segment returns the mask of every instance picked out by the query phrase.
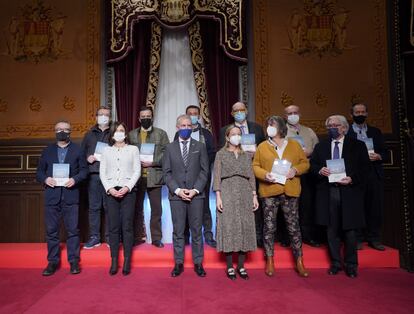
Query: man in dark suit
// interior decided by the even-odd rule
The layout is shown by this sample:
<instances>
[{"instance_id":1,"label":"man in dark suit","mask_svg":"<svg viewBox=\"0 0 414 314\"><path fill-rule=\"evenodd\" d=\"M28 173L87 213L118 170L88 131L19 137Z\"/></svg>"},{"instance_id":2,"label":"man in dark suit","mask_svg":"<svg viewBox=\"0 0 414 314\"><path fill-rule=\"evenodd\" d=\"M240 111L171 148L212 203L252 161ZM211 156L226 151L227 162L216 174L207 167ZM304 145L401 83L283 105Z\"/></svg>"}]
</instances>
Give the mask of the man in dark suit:
<instances>
[{"instance_id":1,"label":"man in dark suit","mask_svg":"<svg viewBox=\"0 0 414 314\"><path fill-rule=\"evenodd\" d=\"M329 138L320 142L316 145L310 161L311 165L310 171L317 177L316 196L316 223L327 227L327 234L328 244L331 261L331 265L328 271L329 275L336 275L342 268L340 252L341 248L341 237L343 236L345 245L344 256L344 263L346 275L352 278L357 277L357 268L358 264L356 230L364 226L364 195L366 172L369 166L367 148L363 143L345 135L349 127L346 117L335 115L330 117L325 121L329 134ZM327 165L327 160L343 158L346 175L336 183L329 183L328 177L332 174Z\"/></svg>"},{"instance_id":2,"label":"man in dark suit","mask_svg":"<svg viewBox=\"0 0 414 314\"><path fill-rule=\"evenodd\" d=\"M254 122L247 121L247 114L248 112L245 104L241 102L236 102L232 107L231 115L233 116L234 120L234 124L240 128L243 134L255 134L255 140L257 146L266 139L263 130L262 126ZM255 221L256 231L257 247L263 247L263 211L261 205L255 212ZM223 126L220 131L219 144L219 150L223 147L226 142L225 139L225 133L229 125ZM258 180L256 183L258 184Z\"/></svg>"},{"instance_id":3,"label":"man in dark suit","mask_svg":"<svg viewBox=\"0 0 414 314\"><path fill-rule=\"evenodd\" d=\"M68 260L70 264L70 273L75 274L80 273L79 260L80 242L78 225L79 203L79 183L86 179L88 174L88 169L84 153L78 145L70 141L70 137L71 127L69 122L65 121L59 121L55 126L55 134L57 142L46 147L43 151L39 161L36 177L37 181L45 185L45 216L46 234L48 253L48 264L46 268L43 272L43 276L49 276L55 273L58 267L60 260L59 233L60 221L62 217L67 233L67 240L66 240ZM68 166L68 172L65 171L59 180L56 175L58 167L64 168Z\"/></svg>"},{"instance_id":4,"label":"man in dark suit","mask_svg":"<svg viewBox=\"0 0 414 314\"><path fill-rule=\"evenodd\" d=\"M384 194L384 185L383 180L384 176L382 163L386 156L386 151L382 132L378 128L367 125L366 120L368 113L367 106L363 103L355 103L351 109L351 114L354 122L346 135L364 142L372 140L373 146L368 149L370 163L367 181L365 200L365 215L366 223L365 236L363 230L358 232L358 249L362 249L362 243L366 238L369 246L377 250L384 251L385 247L381 243L381 232L383 212Z\"/></svg>"},{"instance_id":5,"label":"man in dark suit","mask_svg":"<svg viewBox=\"0 0 414 314\"><path fill-rule=\"evenodd\" d=\"M196 140L206 145L207 152L209 161L209 169L208 178L205 189L205 194L203 210L203 230L205 243L210 246L216 248L216 242L213 236L212 229L212 220L210 206L210 201L209 194L210 196L211 174L211 169L214 163L216 151L213 137L210 131L202 127L199 121L200 119L200 108L197 106L191 105L186 108L186 114L190 116L192 124L192 130L191 137ZM187 244L189 237L189 227L187 222L185 233L185 237ZM175 135L174 140L178 140L178 131Z\"/></svg>"},{"instance_id":6,"label":"man in dark suit","mask_svg":"<svg viewBox=\"0 0 414 314\"><path fill-rule=\"evenodd\" d=\"M182 115L177 118L177 129L179 133L179 139L167 145L163 158L163 170L164 180L169 190L169 198L170 202L173 226L173 240L175 265L171 275L173 278L179 276L183 271L185 242L184 237L184 232L187 214L192 237L192 256L194 264L194 270L198 276L204 277L206 274L202 265L204 253L203 249L202 226L203 207L205 194L205 187L209 169L207 153L205 145L195 140L191 139L192 127L191 118L187 115Z\"/></svg>"}]
</instances>

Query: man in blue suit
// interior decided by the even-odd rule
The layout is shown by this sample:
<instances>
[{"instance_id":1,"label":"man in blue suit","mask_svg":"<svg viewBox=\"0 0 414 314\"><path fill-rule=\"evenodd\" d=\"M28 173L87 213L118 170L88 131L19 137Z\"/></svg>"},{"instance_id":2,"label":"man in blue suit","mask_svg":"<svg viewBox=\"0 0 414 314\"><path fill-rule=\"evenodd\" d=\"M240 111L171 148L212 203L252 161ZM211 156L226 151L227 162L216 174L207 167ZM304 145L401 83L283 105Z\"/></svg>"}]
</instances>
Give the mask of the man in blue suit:
<instances>
[{"instance_id":1,"label":"man in blue suit","mask_svg":"<svg viewBox=\"0 0 414 314\"><path fill-rule=\"evenodd\" d=\"M44 184L45 190L45 214L46 236L48 252L48 264L43 273L44 276L49 276L54 274L58 267L60 260L60 246L59 233L60 221L62 217L67 233L67 238L66 242L67 248L68 260L70 264L70 273L75 274L80 273L79 260L80 242L78 224L79 202L79 183L87 178L88 170L85 156L80 147L70 140L71 126L69 122L63 120L56 123L55 127L56 143L47 146L43 151L39 161L36 177L37 181Z\"/></svg>"}]
</instances>

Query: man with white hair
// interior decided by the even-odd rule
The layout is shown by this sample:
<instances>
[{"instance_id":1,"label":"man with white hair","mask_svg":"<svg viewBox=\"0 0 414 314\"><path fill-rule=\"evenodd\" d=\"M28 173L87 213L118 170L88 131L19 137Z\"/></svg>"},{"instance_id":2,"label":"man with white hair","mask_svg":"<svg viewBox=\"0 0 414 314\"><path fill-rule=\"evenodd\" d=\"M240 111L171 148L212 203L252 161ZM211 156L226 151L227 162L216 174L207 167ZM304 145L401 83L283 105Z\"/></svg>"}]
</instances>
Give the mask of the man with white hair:
<instances>
[{"instance_id":1,"label":"man with white hair","mask_svg":"<svg viewBox=\"0 0 414 314\"><path fill-rule=\"evenodd\" d=\"M362 142L345 135L349 127L346 117L339 115L332 115L325 121L329 137L316 145L310 161L311 165L310 171L317 177L316 196L316 223L327 227L327 235L331 264L327 274L336 275L344 267L347 276L351 278L357 277L357 269L358 263L356 230L364 227L364 192L366 173L369 168L369 160L366 146ZM340 163L335 159L343 159L345 167L345 172L342 177L335 180L329 180L333 171L327 167L327 161ZM343 264L340 252L342 235L345 246Z\"/></svg>"},{"instance_id":2,"label":"man with white hair","mask_svg":"<svg viewBox=\"0 0 414 314\"><path fill-rule=\"evenodd\" d=\"M169 190L169 196L173 226L173 242L175 266L171 273L171 277L178 277L183 271L185 244L184 233L187 215L191 232L192 240L192 257L194 264L194 270L199 277L205 277L206 273L202 265L204 254L202 234L202 222L205 193L205 189L209 167L208 157L206 147L203 143L197 141L191 138L192 128L192 124L190 116L186 115L180 115L177 119L177 123L178 139L167 145L163 158L163 172L164 180Z\"/></svg>"}]
</instances>

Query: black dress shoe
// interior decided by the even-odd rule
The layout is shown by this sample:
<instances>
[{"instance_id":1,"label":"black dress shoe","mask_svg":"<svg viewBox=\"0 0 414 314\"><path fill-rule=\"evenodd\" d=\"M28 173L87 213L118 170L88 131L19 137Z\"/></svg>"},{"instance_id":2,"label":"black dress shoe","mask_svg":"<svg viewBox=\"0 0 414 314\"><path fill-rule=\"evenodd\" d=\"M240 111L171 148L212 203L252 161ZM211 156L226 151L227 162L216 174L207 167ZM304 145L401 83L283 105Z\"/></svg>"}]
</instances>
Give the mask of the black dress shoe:
<instances>
[{"instance_id":1,"label":"black dress shoe","mask_svg":"<svg viewBox=\"0 0 414 314\"><path fill-rule=\"evenodd\" d=\"M49 276L53 275L56 271L58 267L58 264L52 263L48 263L47 267L43 270L42 275L45 276Z\"/></svg>"},{"instance_id":2,"label":"black dress shoe","mask_svg":"<svg viewBox=\"0 0 414 314\"><path fill-rule=\"evenodd\" d=\"M117 274L118 270L118 258L112 258L111 261L111 266L109 272L110 275L112 276L116 274Z\"/></svg>"},{"instance_id":3,"label":"black dress shoe","mask_svg":"<svg viewBox=\"0 0 414 314\"><path fill-rule=\"evenodd\" d=\"M304 241L305 243L312 247L320 247L321 245L320 243L312 239L311 239L307 241Z\"/></svg>"},{"instance_id":4,"label":"black dress shoe","mask_svg":"<svg viewBox=\"0 0 414 314\"><path fill-rule=\"evenodd\" d=\"M195 264L194 266L194 270L196 274L200 277L205 277L206 275L206 273L202 265L203 264Z\"/></svg>"},{"instance_id":5,"label":"black dress shoe","mask_svg":"<svg viewBox=\"0 0 414 314\"><path fill-rule=\"evenodd\" d=\"M213 248L216 248L217 244L217 242L213 239L206 239L205 242L206 244Z\"/></svg>"},{"instance_id":6,"label":"black dress shoe","mask_svg":"<svg viewBox=\"0 0 414 314\"><path fill-rule=\"evenodd\" d=\"M240 277L241 278L245 280L248 280L249 278L249 277L245 268L241 268L239 269L238 267L237 272Z\"/></svg>"},{"instance_id":7,"label":"black dress shoe","mask_svg":"<svg viewBox=\"0 0 414 314\"><path fill-rule=\"evenodd\" d=\"M233 281L236 280L236 272L234 268L228 268L226 272L227 277Z\"/></svg>"},{"instance_id":8,"label":"black dress shoe","mask_svg":"<svg viewBox=\"0 0 414 314\"><path fill-rule=\"evenodd\" d=\"M171 273L172 278L173 277L177 277L183 273L184 269L183 264L175 264L175 265Z\"/></svg>"},{"instance_id":9,"label":"black dress shoe","mask_svg":"<svg viewBox=\"0 0 414 314\"><path fill-rule=\"evenodd\" d=\"M122 274L125 276L129 275L131 271L131 257L126 257L125 256L124 261L123 267Z\"/></svg>"},{"instance_id":10,"label":"black dress shoe","mask_svg":"<svg viewBox=\"0 0 414 314\"><path fill-rule=\"evenodd\" d=\"M159 240L154 240L152 243L152 245L158 248L163 248L164 246L164 244Z\"/></svg>"},{"instance_id":11,"label":"black dress shoe","mask_svg":"<svg viewBox=\"0 0 414 314\"><path fill-rule=\"evenodd\" d=\"M81 270L79 266L79 263L77 262L73 262L71 263L70 264L70 273L74 275L77 274L78 274L82 271Z\"/></svg>"},{"instance_id":12,"label":"black dress shoe","mask_svg":"<svg viewBox=\"0 0 414 314\"><path fill-rule=\"evenodd\" d=\"M337 275L339 271L340 272L341 271L341 267L340 267L333 265L328 269L328 274L331 275Z\"/></svg>"},{"instance_id":13,"label":"black dress shoe","mask_svg":"<svg viewBox=\"0 0 414 314\"><path fill-rule=\"evenodd\" d=\"M345 271L346 275L351 278L356 278L358 276L357 271L355 268L347 268Z\"/></svg>"},{"instance_id":14,"label":"black dress shoe","mask_svg":"<svg viewBox=\"0 0 414 314\"><path fill-rule=\"evenodd\" d=\"M368 246L376 250L383 251L385 251L385 246L383 245L379 242L368 242Z\"/></svg>"}]
</instances>

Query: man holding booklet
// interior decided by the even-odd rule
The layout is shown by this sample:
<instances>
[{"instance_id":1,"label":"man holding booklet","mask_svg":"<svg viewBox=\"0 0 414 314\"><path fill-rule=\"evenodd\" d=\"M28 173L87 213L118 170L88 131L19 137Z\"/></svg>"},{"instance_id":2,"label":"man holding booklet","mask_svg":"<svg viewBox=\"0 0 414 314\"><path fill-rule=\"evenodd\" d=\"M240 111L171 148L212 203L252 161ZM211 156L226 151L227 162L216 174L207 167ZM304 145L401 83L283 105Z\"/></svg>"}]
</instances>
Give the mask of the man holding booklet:
<instances>
[{"instance_id":1,"label":"man holding booklet","mask_svg":"<svg viewBox=\"0 0 414 314\"><path fill-rule=\"evenodd\" d=\"M356 230L364 226L364 198L365 180L369 166L368 152L364 143L345 135L349 127L346 118L340 115L332 115L326 121L326 126L330 137L316 145L311 158L311 172L317 177L316 198L316 223L327 227L327 235L331 264L327 274L336 275L344 267L347 276L353 278L357 277L357 269L358 263ZM342 236L345 243L343 266L340 254Z\"/></svg>"},{"instance_id":2,"label":"man holding booklet","mask_svg":"<svg viewBox=\"0 0 414 314\"><path fill-rule=\"evenodd\" d=\"M145 192L147 192L151 208L151 217L150 222L151 240L153 245L159 248L164 246L162 242L161 219L162 214L161 191L163 183L162 160L165 149L169 141L167 133L163 130L153 126L153 112L151 107L140 107L139 116L140 127L130 131L129 136L130 144L135 145L140 149L140 158L142 170L142 174L137 184L138 189L137 194L134 224L135 243L140 242L139 230L143 224L143 217Z\"/></svg>"},{"instance_id":3,"label":"man holding booklet","mask_svg":"<svg viewBox=\"0 0 414 314\"><path fill-rule=\"evenodd\" d=\"M78 224L79 208L79 183L87 178L88 170L85 155L79 146L70 140L71 124L66 121L62 120L56 123L55 128L56 143L51 144L44 149L40 158L37 170L36 177L37 181L44 184L45 190L44 194L46 235L48 254L48 264L43 272L43 276L49 276L55 274L60 262L60 241L59 236L60 222L62 218L67 232L67 239L66 241L68 260L70 264L70 270L71 274L76 274L80 273L79 261L80 257L80 244Z\"/></svg>"}]
</instances>

